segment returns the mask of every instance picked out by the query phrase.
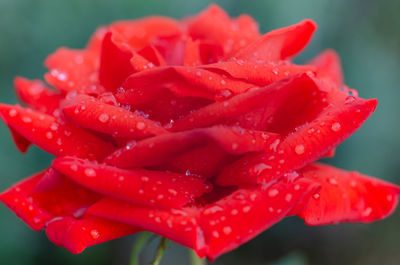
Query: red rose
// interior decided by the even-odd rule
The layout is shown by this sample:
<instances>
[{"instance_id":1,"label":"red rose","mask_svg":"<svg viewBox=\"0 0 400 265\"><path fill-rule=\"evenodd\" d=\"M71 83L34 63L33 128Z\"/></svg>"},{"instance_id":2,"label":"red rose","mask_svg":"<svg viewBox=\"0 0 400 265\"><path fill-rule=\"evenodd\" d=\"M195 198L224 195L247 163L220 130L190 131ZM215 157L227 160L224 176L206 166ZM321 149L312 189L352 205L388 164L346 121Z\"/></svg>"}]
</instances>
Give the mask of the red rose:
<instances>
[{"instance_id":1,"label":"red rose","mask_svg":"<svg viewBox=\"0 0 400 265\"><path fill-rule=\"evenodd\" d=\"M212 6L198 15L178 21L162 17L151 17L138 20L117 22L97 30L85 50L61 48L47 58L45 64L49 70L44 80L56 90L49 88L39 80L15 79L17 95L27 107L0 105L1 117L8 126L18 148L24 153L32 143L57 157L49 168L17 184L1 194L0 199L35 231L45 228L50 240L74 253L79 253L89 246L142 230L154 232L195 250L199 255L212 259L243 244L286 216L299 215L309 226L347 221L369 222L383 218L392 213L398 201L399 187L355 172L348 172L314 162L320 158L333 155L335 147L360 127L375 109L377 101L358 98L356 92L344 85L339 60L334 51L326 51L306 65L294 65L290 60L306 46L316 28L314 21L305 20L295 25L260 35L255 21L245 14L233 19L217 6Z\"/></svg>"}]
</instances>

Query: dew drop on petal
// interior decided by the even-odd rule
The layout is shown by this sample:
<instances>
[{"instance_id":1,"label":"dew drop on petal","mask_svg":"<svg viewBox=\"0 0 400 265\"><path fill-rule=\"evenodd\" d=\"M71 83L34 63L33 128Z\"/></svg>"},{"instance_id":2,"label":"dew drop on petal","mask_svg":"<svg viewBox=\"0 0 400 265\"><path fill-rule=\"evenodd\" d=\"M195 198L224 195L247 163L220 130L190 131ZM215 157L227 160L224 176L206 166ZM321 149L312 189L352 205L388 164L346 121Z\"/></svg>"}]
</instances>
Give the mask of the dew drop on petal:
<instances>
[{"instance_id":1,"label":"dew drop on petal","mask_svg":"<svg viewBox=\"0 0 400 265\"><path fill-rule=\"evenodd\" d=\"M334 132L338 132L341 128L341 124L338 122L336 122L332 124L331 128Z\"/></svg>"},{"instance_id":2,"label":"dew drop on petal","mask_svg":"<svg viewBox=\"0 0 400 265\"><path fill-rule=\"evenodd\" d=\"M11 109L9 112L9 116L11 117L15 117L17 115L17 111L15 109Z\"/></svg>"},{"instance_id":3,"label":"dew drop on petal","mask_svg":"<svg viewBox=\"0 0 400 265\"><path fill-rule=\"evenodd\" d=\"M295 150L296 154L300 155L304 153L304 145L300 144L301 145L297 145L295 148Z\"/></svg>"},{"instance_id":4,"label":"dew drop on petal","mask_svg":"<svg viewBox=\"0 0 400 265\"><path fill-rule=\"evenodd\" d=\"M225 235L229 235L232 231L232 228L229 226L227 226L223 228L223 232Z\"/></svg>"},{"instance_id":5,"label":"dew drop on petal","mask_svg":"<svg viewBox=\"0 0 400 265\"><path fill-rule=\"evenodd\" d=\"M270 197L274 197L279 194L279 191L276 189L270 189L268 193L268 194Z\"/></svg>"},{"instance_id":6,"label":"dew drop on petal","mask_svg":"<svg viewBox=\"0 0 400 265\"><path fill-rule=\"evenodd\" d=\"M146 126L144 122L139 122L136 124L136 128L139 130L143 130Z\"/></svg>"},{"instance_id":7,"label":"dew drop on petal","mask_svg":"<svg viewBox=\"0 0 400 265\"><path fill-rule=\"evenodd\" d=\"M86 168L84 171L85 175L89 177L93 177L96 176L96 171L94 169L90 168Z\"/></svg>"},{"instance_id":8,"label":"dew drop on petal","mask_svg":"<svg viewBox=\"0 0 400 265\"><path fill-rule=\"evenodd\" d=\"M91 237L95 240L99 238L100 237L100 233L96 230L94 229L90 231L90 233Z\"/></svg>"},{"instance_id":9,"label":"dew drop on petal","mask_svg":"<svg viewBox=\"0 0 400 265\"><path fill-rule=\"evenodd\" d=\"M100 114L98 118L100 122L104 123L108 122L110 118L108 114L104 113L103 113L101 114Z\"/></svg>"}]
</instances>

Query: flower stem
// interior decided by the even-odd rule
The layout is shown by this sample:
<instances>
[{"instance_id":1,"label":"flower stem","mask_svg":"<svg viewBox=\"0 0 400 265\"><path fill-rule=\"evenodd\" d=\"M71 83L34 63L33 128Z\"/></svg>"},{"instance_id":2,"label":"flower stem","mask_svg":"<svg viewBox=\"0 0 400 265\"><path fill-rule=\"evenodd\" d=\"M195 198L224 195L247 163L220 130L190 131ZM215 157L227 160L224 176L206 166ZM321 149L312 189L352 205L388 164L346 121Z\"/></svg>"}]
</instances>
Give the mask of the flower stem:
<instances>
[{"instance_id":1,"label":"flower stem","mask_svg":"<svg viewBox=\"0 0 400 265\"><path fill-rule=\"evenodd\" d=\"M155 258L152 262L151 264L154 265L159 265L164 254L166 247L167 247L168 239L167 239L163 237L160 240L159 245L158 245L156 254Z\"/></svg>"},{"instance_id":2,"label":"flower stem","mask_svg":"<svg viewBox=\"0 0 400 265\"><path fill-rule=\"evenodd\" d=\"M189 251L189 255L190 263L192 265L207 265L207 263L206 259L202 259L198 257L194 250L190 249Z\"/></svg>"},{"instance_id":3,"label":"flower stem","mask_svg":"<svg viewBox=\"0 0 400 265\"><path fill-rule=\"evenodd\" d=\"M141 232L138 237L134 243L131 254L130 261L130 265L139 265L139 262L140 254L143 248L149 240L151 233L147 232Z\"/></svg>"}]
</instances>

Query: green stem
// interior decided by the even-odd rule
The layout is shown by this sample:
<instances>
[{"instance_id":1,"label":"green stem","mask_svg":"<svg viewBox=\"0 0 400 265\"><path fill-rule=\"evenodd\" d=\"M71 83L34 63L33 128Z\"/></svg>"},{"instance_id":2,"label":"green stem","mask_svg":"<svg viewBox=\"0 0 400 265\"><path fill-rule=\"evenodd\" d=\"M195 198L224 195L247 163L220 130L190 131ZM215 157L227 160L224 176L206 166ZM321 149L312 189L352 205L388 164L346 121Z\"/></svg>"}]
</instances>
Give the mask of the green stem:
<instances>
[{"instance_id":1,"label":"green stem","mask_svg":"<svg viewBox=\"0 0 400 265\"><path fill-rule=\"evenodd\" d=\"M202 259L198 257L194 250L190 249L189 251L189 255L190 263L192 265L207 265L207 263L206 259Z\"/></svg>"},{"instance_id":2,"label":"green stem","mask_svg":"<svg viewBox=\"0 0 400 265\"><path fill-rule=\"evenodd\" d=\"M160 240L159 245L158 245L156 254L155 258L152 262L151 264L154 265L159 265L164 254L166 247L167 247L168 239L167 239L163 237Z\"/></svg>"},{"instance_id":3,"label":"green stem","mask_svg":"<svg viewBox=\"0 0 400 265\"><path fill-rule=\"evenodd\" d=\"M140 254L143 248L149 240L152 234L148 232L141 232L138 237L134 243L131 254L130 261L130 265L139 265L139 262Z\"/></svg>"}]
</instances>

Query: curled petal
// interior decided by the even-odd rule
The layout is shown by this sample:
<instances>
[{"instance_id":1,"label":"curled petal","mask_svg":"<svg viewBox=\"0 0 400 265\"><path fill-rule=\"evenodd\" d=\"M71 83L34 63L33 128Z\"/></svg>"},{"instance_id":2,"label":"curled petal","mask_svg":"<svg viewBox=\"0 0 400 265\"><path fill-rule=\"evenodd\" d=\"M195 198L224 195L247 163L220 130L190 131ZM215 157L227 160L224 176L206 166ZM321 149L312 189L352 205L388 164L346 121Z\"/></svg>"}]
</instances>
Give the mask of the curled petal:
<instances>
[{"instance_id":1,"label":"curled petal","mask_svg":"<svg viewBox=\"0 0 400 265\"><path fill-rule=\"evenodd\" d=\"M340 89L343 85L343 74L340 59L337 53L333 50L326 50L313 59L309 64L310 64L316 67L316 77L323 79L334 84Z\"/></svg>"},{"instance_id":2,"label":"curled petal","mask_svg":"<svg viewBox=\"0 0 400 265\"><path fill-rule=\"evenodd\" d=\"M141 138L153 135L160 135L166 133L167 131L157 123L138 114L116 106L100 102L92 99L79 101L77 104L70 105L64 108L63 111L68 120L81 127L89 129L106 134L127 138Z\"/></svg>"},{"instance_id":3,"label":"curled petal","mask_svg":"<svg viewBox=\"0 0 400 265\"><path fill-rule=\"evenodd\" d=\"M270 86L254 88L244 93L235 96L222 102L217 102L206 106L197 110L176 121L173 126L173 130L178 131L199 127L204 127L218 122L230 120L237 120L239 115L243 115L257 109L262 108L262 115L260 124L264 124L264 126L258 126L258 129L265 129L265 120L268 120L281 106L287 99L294 99L296 95L303 95L301 94L311 95L313 92L318 93L318 88L313 80L306 74L300 74L272 83ZM250 115L251 120L261 115ZM248 122L253 125L256 123L252 120Z\"/></svg>"},{"instance_id":4,"label":"curled petal","mask_svg":"<svg viewBox=\"0 0 400 265\"><path fill-rule=\"evenodd\" d=\"M74 254L79 254L87 247L138 232L140 230L131 226L115 222L92 216L86 216L81 219L77 219L68 216L62 217L55 218L49 222L46 230L46 234L50 240L55 244L63 247Z\"/></svg>"},{"instance_id":5,"label":"curled petal","mask_svg":"<svg viewBox=\"0 0 400 265\"><path fill-rule=\"evenodd\" d=\"M172 209L158 209L140 206L109 198L105 198L100 201L88 209L88 213L96 216L137 227L141 229L155 233L168 238L180 244L197 250L199 255L200 256L204 257L204 248L206 247L202 230L198 227L198 210L194 208Z\"/></svg>"},{"instance_id":6,"label":"curled petal","mask_svg":"<svg viewBox=\"0 0 400 265\"><path fill-rule=\"evenodd\" d=\"M227 152L234 154L239 154L264 150L268 145L278 139L278 135L265 132L255 131L250 131L237 127L235 128L223 126L214 126L214 127L167 134L149 138L143 140L133 144L129 143L123 148L117 150L103 161L106 163L122 168L130 168L135 167L156 165L172 157L209 142L214 142Z\"/></svg>"},{"instance_id":7,"label":"curled petal","mask_svg":"<svg viewBox=\"0 0 400 265\"><path fill-rule=\"evenodd\" d=\"M350 96L345 99L341 98L327 107L314 119L308 123L297 128L296 131L288 135L281 143L276 142L270 146L270 152L255 154L250 154L245 156L225 169L222 173L215 181L220 185L236 185L240 183L267 183L283 174L300 168L320 158L333 148L343 141L359 128L375 109L377 104L375 99L366 100Z\"/></svg>"},{"instance_id":8,"label":"curled petal","mask_svg":"<svg viewBox=\"0 0 400 265\"><path fill-rule=\"evenodd\" d=\"M341 222L362 222L367 223L385 218L393 212L398 203L398 199L400 192L400 187L356 172L350 172L338 169L324 164L317 163L305 167L301 171L306 178L318 183L322 186L321 190L314 194L310 203L298 215L305 220L306 224L311 225L320 225Z\"/></svg>"},{"instance_id":9,"label":"curled petal","mask_svg":"<svg viewBox=\"0 0 400 265\"><path fill-rule=\"evenodd\" d=\"M59 106L61 98L62 98L60 94L53 91L49 88L45 86L43 82L39 80L29 80L21 77L17 77L14 81L15 90L20 100L24 103L30 106L39 111L41 111L52 115Z\"/></svg>"},{"instance_id":10,"label":"curled petal","mask_svg":"<svg viewBox=\"0 0 400 265\"><path fill-rule=\"evenodd\" d=\"M40 180L44 173L42 172L34 175L16 184L0 194L0 201L6 205L9 208L31 228L34 230L40 230L44 228L47 221L49 221L52 217L52 215L35 204L34 204L31 196L34 190L36 185Z\"/></svg>"},{"instance_id":11,"label":"curled petal","mask_svg":"<svg viewBox=\"0 0 400 265\"><path fill-rule=\"evenodd\" d=\"M97 73L98 65L98 59L97 54L84 50L75 50L64 48L60 48L46 59L45 66L51 71L45 75L45 80L54 87L63 92L75 91L81 91L88 94L99 94L104 92L104 88L99 85Z\"/></svg>"},{"instance_id":12,"label":"curled petal","mask_svg":"<svg viewBox=\"0 0 400 265\"><path fill-rule=\"evenodd\" d=\"M240 189L214 203L206 206L202 212L200 218L200 224L205 236L205 241L208 246L207 256L212 260L218 256L235 248L248 241L286 216L289 211L299 203L307 202L313 193L319 189L319 185L305 179L301 178L289 182L282 180L266 188L259 187L244 189Z\"/></svg>"},{"instance_id":13,"label":"curled petal","mask_svg":"<svg viewBox=\"0 0 400 265\"><path fill-rule=\"evenodd\" d=\"M300 52L308 43L317 27L315 23L311 20L307 19L288 27L271 31L262 36L234 55L236 59L256 62L257 60L266 61L277 61L286 59L294 56Z\"/></svg>"},{"instance_id":14,"label":"curled petal","mask_svg":"<svg viewBox=\"0 0 400 265\"><path fill-rule=\"evenodd\" d=\"M227 13L217 5L210 5L209 7L198 15L187 20L189 35L194 39L204 39L212 41L222 47L225 55L228 56L233 54L240 49L253 41L259 37L258 24L250 17L246 15L242 15L236 19L230 19Z\"/></svg>"},{"instance_id":15,"label":"curled petal","mask_svg":"<svg viewBox=\"0 0 400 265\"><path fill-rule=\"evenodd\" d=\"M232 78L202 69L195 69L187 67L177 66L160 67L134 74L127 79L122 86L124 90L116 94L118 101L122 103L133 104L143 104L153 100L163 93L160 93L167 89L174 93L176 96L185 97L197 97L209 99L213 99L217 96L224 96L228 97L232 95L241 93L246 91L255 85L240 80L236 80Z\"/></svg>"},{"instance_id":16,"label":"curled petal","mask_svg":"<svg viewBox=\"0 0 400 265\"><path fill-rule=\"evenodd\" d=\"M145 206L166 207L181 207L206 192L207 187L200 178L172 173L146 170L144 169L124 170L109 166L93 163L86 160L66 157L67 158L57 158L53 163L53 167L80 185L88 188L102 194Z\"/></svg>"},{"instance_id":17,"label":"curled petal","mask_svg":"<svg viewBox=\"0 0 400 265\"><path fill-rule=\"evenodd\" d=\"M91 134L87 132L71 126L67 124L61 124L52 116L34 111L30 109L17 106L13 106L0 104L0 114L6 124L13 130L31 142L50 153L57 156L68 155L73 155L84 158L99 159L103 158L113 151L114 147Z\"/></svg>"}]
</instances>

